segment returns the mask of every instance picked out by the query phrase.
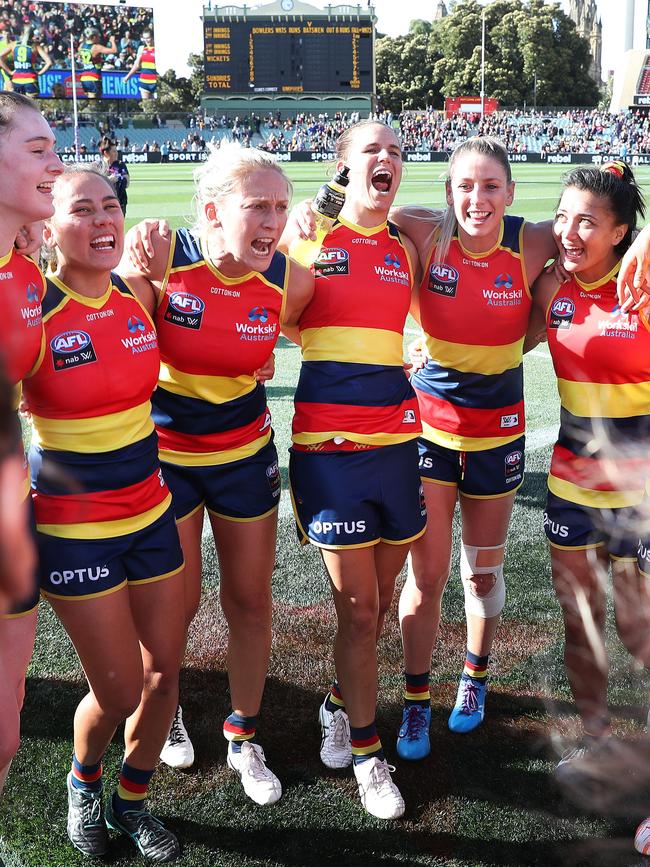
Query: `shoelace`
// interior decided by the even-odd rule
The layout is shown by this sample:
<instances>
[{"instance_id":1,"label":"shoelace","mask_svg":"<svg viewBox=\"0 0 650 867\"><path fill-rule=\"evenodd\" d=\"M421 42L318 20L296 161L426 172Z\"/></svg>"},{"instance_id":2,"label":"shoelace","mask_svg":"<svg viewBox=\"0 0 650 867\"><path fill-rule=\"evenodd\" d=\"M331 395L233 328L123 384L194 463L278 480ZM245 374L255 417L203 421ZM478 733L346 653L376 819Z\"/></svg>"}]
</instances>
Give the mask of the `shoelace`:
<instances>
[{"instance_id":1,"label":"shoelace","mask_svg":"<svg viewBox=\"0 0 650 867\"><path fill-rule=\"evenodd\" d=\"M250 744L250 749L245 751L244 758L245 770L257 780L271 780L271 772L265 763L261 748L254 744Z\"/></svg>"},{"instance_id":2,"label":"shoelace","mask_svg":"<svg viewBox=\"0 0 650 867\"><path fill-rule=\"evenodd\" d=\"M394 785L390 774L395 771L395 767L385 762L376 762L372 772L376 785L377 792L380 797L391 796L394 794Z\"/></svg>"},{"instance_id":3,"label":"shoelace","mask_svg":"<svg viewBox=\"0 0 650 867\"><path fill-rule=\"evenodd\" d=\"M180 726L181 725L179 711L178 708L174 716L168 737L168 741L172 744L175 745L183 742L184 738Z\"/></svg>"},{"instance_id":4,"label":"shoelace","mask_svg":"<svg viewBox=\"0 0 650 867\"><path fill-rule=\"evenodd\" d=\"M331 735L331 739L335 746L339 748L345 747L349 743L350 737L346 724L346 721L342 712L338 712L333 715L333 719L330 727Z\"/></svg>"},{"instance_id":5,"label":"shoelace","mask_svg":"<svg viewBox=\"0 0 650 867\"><path fill-rule=\"evenodd\" d=\"M161 822L145 809L144 811L132 811L124 816L125 820L131 817L133 822L138 826L134 829L144 847L154 846L161 846L170 842L169 832L164 827Z\"/></svg>"},{"instance_id":6,"label":"shoelace","mask_svg":"<svg viewBox=\"0 0 650 867\"><path fill-rule=\"evenodd\" d=\"M79 790L81 794L82 800L81 813L82 811L82 823L85 829L88 830L91 823L96 825L100 823L102 806L100 793L92 791Z\"/></svg>"},{"instance_id":7,"label":"shoelace","mask_svg":"<svg viewBox=\"0 0 650 867\"><path fill-rule=\"evenodd\" d=\"M461 712L470 715L478 710L478 689L472 681L467 681L464 686Z\"/></svg>"},{"instance_id":8,"label":"shoelace","mask_svg":"<svg viewBox=\"0 0 650 867\"><path fill-rule=\"evenodd\" d=\"M411 740L416 740L420 738L421 733L426 727L426 716L423 708L417 705L413 705L408 708L405 724L406 728L404 738Z\"/></svg>"}]
</instances>

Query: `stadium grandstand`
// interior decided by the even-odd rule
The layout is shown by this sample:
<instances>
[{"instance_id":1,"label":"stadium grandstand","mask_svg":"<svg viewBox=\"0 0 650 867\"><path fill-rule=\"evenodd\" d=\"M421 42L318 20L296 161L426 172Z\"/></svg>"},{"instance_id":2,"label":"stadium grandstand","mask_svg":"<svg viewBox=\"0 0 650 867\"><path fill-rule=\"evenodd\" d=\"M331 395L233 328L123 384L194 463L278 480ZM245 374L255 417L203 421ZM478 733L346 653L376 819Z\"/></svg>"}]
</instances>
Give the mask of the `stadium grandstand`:
<instances>
[{"instance_id":1,"label":"stadium grandstand","mask_svg":"<svg viewBox=\"0 0 650 867\"><path fill-rule=\"evenodd\" d=\"M624 158L650 154L650 116L642 111L611 114L603 111L570 109L565 111L499 111L481 118L481 114L461 114L448 118L441 112L429 110L404 112L394 117L389 111L376 115L385 122L399 127L405 152L447 152L467 137L478 134L493 135L504 141L512 154L615 154ZM358 112L332 114L301 114L283 117L273 113L261 119L258 115L227 117L207 117L201 114L167 118L158 116L146 123L142 118L127 120L118 116L107 116L101 121L87 121L79 127L79 143L84 153L95 153L100 136L110 133L125 154L173 151L205 152L209 143L215 143L224 138L238 140L247 145L261 147L275 153L307 152L332 153L335 140L341 131L359 118ZM60 151L71 153L74 148L74 131L71 118L63 115L48 118L56 130Z\"/></svg>"}]
</instances>

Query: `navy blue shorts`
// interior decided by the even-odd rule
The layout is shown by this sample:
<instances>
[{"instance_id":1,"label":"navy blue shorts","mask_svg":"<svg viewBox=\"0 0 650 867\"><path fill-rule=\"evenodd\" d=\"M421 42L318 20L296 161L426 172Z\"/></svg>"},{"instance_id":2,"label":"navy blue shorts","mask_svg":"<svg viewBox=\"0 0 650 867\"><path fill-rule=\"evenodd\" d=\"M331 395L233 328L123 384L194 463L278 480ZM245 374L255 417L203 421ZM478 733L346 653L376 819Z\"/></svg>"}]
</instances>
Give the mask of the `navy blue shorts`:
<instances>
[{"instance_id":1,"label":"navy blue shorts","mask_svg":"<svg viewBox=\"0 0 650 867\"><path fill-rule=\"evenodd\" d=\"M19 84L13 83L13 91L16 93L29 96L37 96L39 93L39 89L38 84L34 83Z\"/></svg>"},{"instance_id":2,"label":"navy blue shorts","mask_svg":"<svg viewBox=\"0 0 650 867\"><path fill-rule=\"evenodd\" d=\"M301 545L310 542L320 547L333 549L363 547L383 541L392 544L408 543L422 535L426 526L426 508L418 468L416 439L405 443L360 451L303 452L292 449L289 469L293 507Z\"/></svg>"},{"instance_id":3,"label":"navy blue shorts","mask_svg":"<svg viewBox=\"0 0 650 867\"><path fill-rule=\"evenodd\" d=\"M102 93L102 85L101 81L92 80L90 81L81 81L82 88L85 94L94 96L101 97Z\"/></svg>"},{"instance_id":4,"label":"navy blue shorts","mask_svg":"<svg viewBox=\"0 0 650 867\"><path fill-rule=\"evenodd\" d=\"M155 93L157 86L157 82L144 82L140 80L138 84L139 90L151 93Z\"/></svg>"},{"instance_id":5,"label":"navy blue shorts","mask_svg":"<svg viewBox=\"0 0 650 867\"><path fill-rule=\"evenodd\" d=\"M85 540L61 538L37 533L41 590L44 595L59 598L89 598L107 594L116 590L128 582L135 584L145 584L165 579L178 573L183 567L183 557L172 507L170 506L158 519L147 527L129 534L108 539Z\"/></svg>"},{"instance_id":6,"label":"navy blue shorts","mask_svg":"<svg viewBox=\"0 0 650 867\"><path fill-rule=\"evenodd\" d=\"M423 438L418 439L420 462L420 473L423 481L456 486L463 495L472 498L495 498L505 496L517 490L522 485L525 466L525 436L521 437L508 444L489 449L468 452L458 451L441 446Z\"/></svg>"},{"instance_id":7,"label":"navy blue shorts","mask_svg":"<svg viewBox=\"0 0 650 867\"><path fill-rule=\"evenodd\" d=\"M544 527L547 538L553 547L578 550L605 546L612 557L619 559L636 559L641 547L639 540L643 526L639 508L632 506L613 509L594 508L573 503L557 496L549 491L544 516ZM650 570L648 563L643 570L640 559L639 564L643 571Z\"/></svg>"},{"instance_id":8,"label":"navy blue shorts","mask_svg":"<svg viewBox=\"0 0 650 867\"><path fill-rule=\"evenodd\" d=\"M177 519L182 520L205 505L214 516L236 521L250 521L264 518L278 507L281 489L281 483L277 452L274 444L270 442L256 454L240 460L212 466L181 466L161 461L164 477L173 495L173 506Z\"/></svg>"}]
</instances>

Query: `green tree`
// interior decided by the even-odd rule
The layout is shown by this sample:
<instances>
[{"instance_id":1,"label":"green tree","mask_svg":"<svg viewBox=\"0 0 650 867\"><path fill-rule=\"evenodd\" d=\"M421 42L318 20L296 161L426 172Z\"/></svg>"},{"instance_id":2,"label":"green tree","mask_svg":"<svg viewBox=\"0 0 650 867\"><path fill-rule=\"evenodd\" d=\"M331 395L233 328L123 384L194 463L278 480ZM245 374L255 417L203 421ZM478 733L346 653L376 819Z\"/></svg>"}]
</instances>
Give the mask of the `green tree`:
<instances>
[{"instance_id":1,"label":"green tree","mask_svg":"<svg viewBox=\"0 0 650 867\"><path fill-rule=\"evenodd\" d=\"M433 73L435 62L440 56L436 34L437 28L429 22L419 20L412 22L409 35L395 38L385 36L378 39L376 46L376 77L380 102L384 107L396 112L404 108L420 108L440 102L440 82Z\"/></svg>"},{"instance_id":2,"label":"green tree","mask_svg":"<svg viewBox=\"0 0 650 867\"><path fill-rule=\"evenodd\" d=\"M169 70L158 79L158 97L155 104L155 110L161 112L191 112L198 109L204 88L204 69L203 56L199 54L190 54L188 61L191 72L190 78L176 76L174 70Z\"/></svg>"},{"instance_id":3,"label":"green tree","mask_svg":"<svg viewBox=\"0 0 650 867\"><path fill-rule=\"evenodd\" d=\"M589 75L589 45L576 31L574 23L561 9L557 2L548 4L541 0L496 0L485 7L474 0L458 0L447 18L437 22L414 21L409 34L396 40L380 39L377 46L377 78L380 100L394 110L402 106L419 109L430 103L441 108L445 96L479 95L481 87L481 45L482 15L485 14L485 95L499 99L503 105L533 104L535 97L538 105L566 105L593 106L598 102L599 88Z\"/></svg>"}]
</instances>

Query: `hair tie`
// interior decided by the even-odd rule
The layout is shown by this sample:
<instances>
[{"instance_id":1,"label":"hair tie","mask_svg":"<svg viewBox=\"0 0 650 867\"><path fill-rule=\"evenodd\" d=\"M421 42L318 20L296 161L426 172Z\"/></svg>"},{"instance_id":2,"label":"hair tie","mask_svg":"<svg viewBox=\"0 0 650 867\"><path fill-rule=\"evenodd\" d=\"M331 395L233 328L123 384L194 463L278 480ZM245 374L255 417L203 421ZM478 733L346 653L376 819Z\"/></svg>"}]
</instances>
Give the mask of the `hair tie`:
<instances>
[{"instance_id":1,"label":"hair tie","mask_svg":"<svg viewBox=\"0 0 650 867\"><path fill-rule=\"evenodd\" d=\"M610 161L603 164L600 171L607 172L613 174L619 178L624 179L626 167L625 163L621 161Z\"/></svg>"}]
</instances>

